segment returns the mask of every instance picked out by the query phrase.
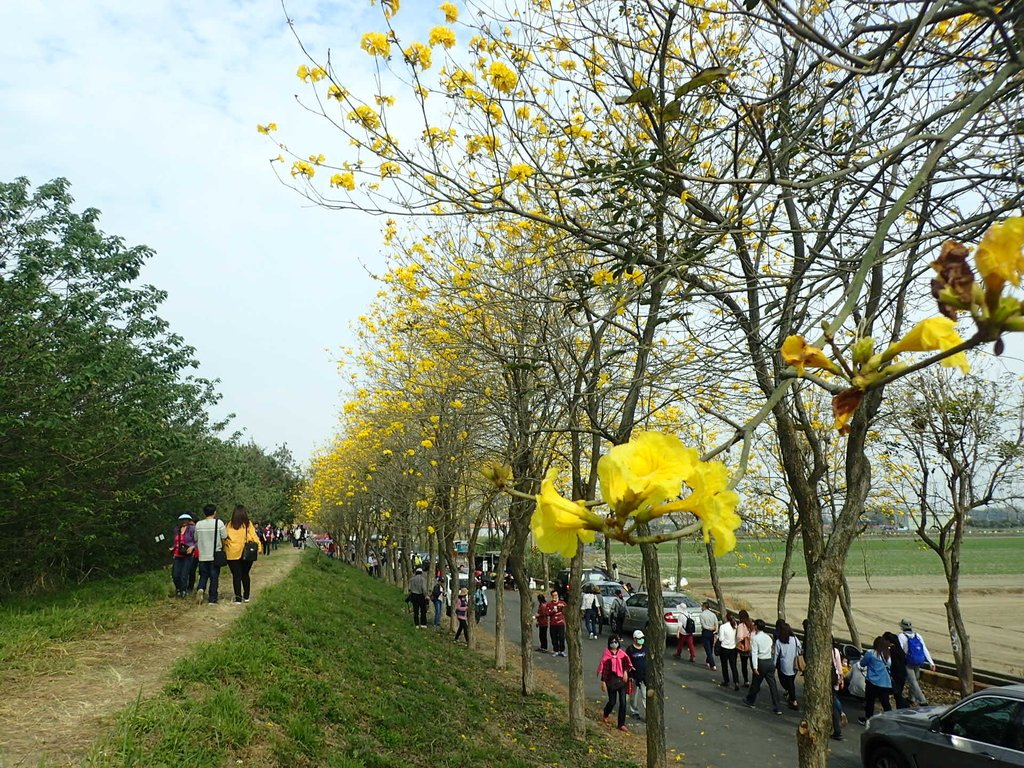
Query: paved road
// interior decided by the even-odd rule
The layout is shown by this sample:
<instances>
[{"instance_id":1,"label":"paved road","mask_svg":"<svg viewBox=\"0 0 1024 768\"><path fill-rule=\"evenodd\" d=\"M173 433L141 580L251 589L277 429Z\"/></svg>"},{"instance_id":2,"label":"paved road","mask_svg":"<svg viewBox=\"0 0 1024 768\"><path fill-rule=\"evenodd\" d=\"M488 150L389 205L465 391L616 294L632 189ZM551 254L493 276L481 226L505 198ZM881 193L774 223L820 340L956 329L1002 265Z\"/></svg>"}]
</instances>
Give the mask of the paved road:
<instances>
[{"instance_id":1,"label":"paved road","mask_svg":"<svg viewBox=\"0 0 1024 768\"><path fill-rule=\"evenodd\" d=\"M800 718L800 712L788 710L781 717L772 714L767 688L763 686L755 710L748 709L741 703L744 692L720 687L721 672L712 672L701 664L702 651L698 650L698 661L694 663L666 658L666 745L681 754L685 765L713 768L732 768L744 764L756 764L760 768L793 768L798 764L795 731ZM844 742L832 742L829 768L860 768L859 737L862 728L856 724L857 708L852 700L845 707L852 723L847 727ZM589 701L596 705L607 700L594 673L608 639L606 635L596 640L583 639L585 690ZM540 668L556 672L567 680L567 659L537 653L534 660ZM507 590L505 597L507 615L518 616L518 594ZM629 717L627 723L632 731L642 737L644 728L643 723ZM518 645L519 630L518 623L507 631L508 640ZM493 632L494 627L492 610L483 620ZM534 647L539 643L535 634Z\"/></svg>"}]
</instances>

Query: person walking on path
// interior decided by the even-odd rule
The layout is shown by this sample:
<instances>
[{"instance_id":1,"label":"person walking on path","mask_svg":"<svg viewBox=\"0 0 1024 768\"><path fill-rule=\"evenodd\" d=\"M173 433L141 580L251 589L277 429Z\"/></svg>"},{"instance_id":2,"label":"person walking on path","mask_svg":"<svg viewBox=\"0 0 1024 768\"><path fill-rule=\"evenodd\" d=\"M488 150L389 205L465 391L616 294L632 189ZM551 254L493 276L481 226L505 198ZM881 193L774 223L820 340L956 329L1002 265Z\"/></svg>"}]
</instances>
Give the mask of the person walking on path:
<instances>
[{"instance_id":1,"label":"person walking on path","mask_svg":"<svg viewBox=\"0 0 1024 768\"><path fill-rule=\"evenodd\" d=\"M551 598L547 604L549 613L549 629L552 645L552 655L566 657L565 645L566 623L565 613L568 605L560 596L558 590L551 590Z\"/></svg>"},{"instance_id":2,"label":"person walking on path","mask_svg":"<svg viewBox=\"0 0 1024 768\"><path fill-rule=\"evenodd\" d=\"M833 691L832 730L831 738L838 741L843 740L842 727L845 723L846 719L839 696L841 690L844 684L844 679L842 659L840 652L835 646L833 638L832 655L832 687Z\"/></svg>"},{"instance_id":3,"label":"person walking on path","mask_svg":"<svg viewBox=\"0 0 1024 768\"><path fill-rule=\"evenodd\" d=\"M185 598L189 591L189 573L195 558L196 549L195 528L192 516L186 512L179 516L171 549L173 558L172 577L175 587L177 598Z\"/></svg>"},{"instance_id":4,"label":"person walking on path","mask_svg":"<svg viewBox=\"0 0 1024 768\"><path fill-rule=\"evenodd\" d=\"M535 617L538 626L540 647L536 650L541 653L548 653L548 647L549 611L549 605L545 596L542 594L538 596L538 609Z\"/></svg>"},{"instance_id":5,"label":"person walking on path","mask_svg":"<svg viewBox=\"0 0 1024 768\"><path fill-rule=\"evenodd\" d=\"M607 692L608 700L603 709L602 721L608 724L610 712L618 705L617 725L619 730L628 731L625 725L626 709L626 689L632 664L629 656L620 647L620 641L617 635L612 634L608 639L607 648L602 656L597 669L597 675L601 682L601 691Z\"/></svg>"},{"instance_id":6,"label":"person walking on path","mask_svg":"<svg viewBox=\"0 0 1024 768\"><path fill-rule=\"evenodd\" d=\"M743 687L749 686L749 670L754 669L751 660L751 639L754 629L754 625L746 610L741 610L737 616L736 637L736 646L743 677Z\"/></svg>"},{"instance_id":7,"label":"person walking on path","mask_svg":"<svg viewBox=\"0 0 1024 768\"><path fill-rule=\"evenodd\" d=\"M907 680L907 668L906 655L896 635L891 632L884 632L883 639L888 643L890 658L890 675L892 683L892 691L895 709L910 708L910 703L904 694Z\"/></svg>"},{"instance_id":8,"label":"person walking on path","mask_svg":"<svg viewBox=\"0 0 1024 768\"><path fill-rule=\"evenodd\" d=\"M908 686L908 698L912 705L919 706L927 706L928 702L920 687L919 677L921 667L927 665L934 672L936 667L922 636L914 631L912 623L908 617L900 620L901 631L897 638L906 658L906 679Z\"/></svg>"},{"instance_id":9,"label":"person walking on path","mask_svg":"<svg viewBox=\"0 0 1024 768\"><path fill-rule=\"evenodd\" d=\"M596 639L598 634L598 605L600 598L595 587L590 585L584 586L581 602L581 606L584 616L584 624L591 640Z\"/></svg>"},{"instance_id":10,"label":"person walking on path","mask_svg":"<svg viewBox=\"0 0 1024 768\"><path fill-rule=\"evenodd\" d=\"M204 601L215 605L219 598L219 579L221 566L216 563L216 552L222 551L227 534L226 526L216 517L216 505L208 504L203 508L204 518L196 523L195 532L199 554L199 580L196 595L197 602L202 605Z\"/></svg>"},{"instance_id":11,"label":"person walking on path","mask_svg":"<svg viewBox=\"0 0 1024 768\"><path fill-rule=\"evenodd\" d=\"M722 673L723 681L719 684L723 687L733 686L734 690L739 690L739 674L737 668L737 651L736 647L737 635L737 623L735 617L729 617L720 624L718 632L719 656L722 666Z\"/></svg>"},{"instance_id":12,"label":"person walking on path","mask_svg":"<svg viewBox=\"0 0 1024 768\"><path fill-rule=\"evenodd\" d=\"M251 586L250 572L254 561L242 557L246 544L252 543L259 547L260 542L254 526L249 519L246 508L242 505L235 505L230 523L226 526L227 534L223 546L232 577L234 592L234 604L249 603Z\"/></svg>"},{"instance_id":13,"label":"person walking on path","mask_svg":"<svg viewBox=\"0 0 1024 768\"><path fill-rule=\"evenodd\" d=\"M440 623L443 607L445 592L441 577L437 576L431 591L430 598L434 609L433 626L440 627Z\"/></svg>"},{"instance_id":14,"label":"person walking on path","mask_svg":"<svg viewBox=\"0 0 1024 768\"><path fill-rule=\"evenodd\" d=\"M758 618L754 623L754 633L751 639L751 651L754 667L750 687L744 699L745 705L751 708L755 706L762 682L766 682L768 686L774 714L783 715L775 677L775 666L773 658L773 642L771 637L765 630L765 622Z\"/></svg>"},{"instance_id":15,"label":"person walking on path","mask_svg":"<svg viewBox=\"0 0 1024 768\"><path fill-rule=\"evenodd\" d=\"M468 632L468 613L469 609L468 588L461 588L458 593L458 597L455 604L455 614L458 621L458 627L454 640L458 641L460 636L464 635L468 646L469 641Z\"/></svg>"},{"instance_id":16,"label":"person walking on path","mask_svg":"<svg viewBox=\"0 0 1024 768\"><path fill-rule=\"evenodd\" d=\"M799 709L796 696L795 680L797 673L796 664L797 658L802 652L800 641L793 633L789 624L781 620L776 627L775 654L776 665L780 682L785 693L788 705L792 709Z\"/></svg>"},{"instance_id":17,"label":"person walking on path","mask_svg":"<svg viewBox=\"0 0 1024 768\"><path fill-rule=\"evenodd\" d=\"M892 684L889 668L890 664L888 648L888 643L880 635L873 640L872 649L866 651L858 664L865 673L865 692L864 697L865 705L864 716L857 720L863 725L874 715L874 707L876 700L880 702L884 711L891 711L891 706L889 700Z\"/></svg>"},{"instance_id":18,"label":"person walking on path","mask_svg":"<svg viewBox=\"0 0 1024 768\"><path fill-rule=\"evenodd\" d=\"M616 590L611 609L611 616L612 632L621 636L622 635L626 614L626 605L622 590Z\"/></svg>"},{"instance_id":19,"label":"person walking on path","mask_svg":"<svg viewBox=\"0 0 1024 768\"><path fill-rule=\"evenodd\" d=\"M629 657L632 667L629 672L629 678L628 687L632 689L632 695L628 700L631 716L641 720L640 706L642 703L646 714L646 662L647 652L644 646L645 642L645 635L640 629L633 632L632 645L625 650Z\"/></svg>"},{"instance_id":20,"label":"person walking on path","mask_svg":"<svg viewBox=\"0 0 1024 768\"><path fill-rule=\"evenodd\" d=\"M711 609L711 605L709 601L705 601L702 606L703 609L700 614L699 618L701 626L701 638L706 658L706 666L713 671L717 670L714 658L714 642L719 626L718 616Z\"/></svg>"},{"instance_id":21,"label":"person walking on path","mask_svg":"<svg viewBox=\"0 0 1024 768\"><path fill-rule=\"evenodd\" d=\"M479 624L482 617L486 616L488 608L488 604L486 596L486 587L480 582L478 582L474 594L474 611L475 623Z\"/></svg>"},{"instance_id":22,"label":"person walking on path","mask_svg":"<svg viewBox=\"0 0 1024 768\"><path fill-rule=\"evenodd\" d=\"M422 568L416 568L414 574L410 580L408 587L408 597L413 609L413 620L415 628L425 627L427 622L426 618L427 592L426 582Z\"/></svg>"},{"instance_id":23,"label":"person walking on path","mask_svg":"<svg viewBox=\"0 0 1024 768\"><path fill-rule=\"evenodd\" d=\"M684 613L684 617L679 623L676 640L676 650L674 654L674 658L680 658L684 645L689 649L689 662L695 662L696 655L694 641L694 634L696 631L696 623L693 618L689 613Z\"/></svg>"}]
</instances>

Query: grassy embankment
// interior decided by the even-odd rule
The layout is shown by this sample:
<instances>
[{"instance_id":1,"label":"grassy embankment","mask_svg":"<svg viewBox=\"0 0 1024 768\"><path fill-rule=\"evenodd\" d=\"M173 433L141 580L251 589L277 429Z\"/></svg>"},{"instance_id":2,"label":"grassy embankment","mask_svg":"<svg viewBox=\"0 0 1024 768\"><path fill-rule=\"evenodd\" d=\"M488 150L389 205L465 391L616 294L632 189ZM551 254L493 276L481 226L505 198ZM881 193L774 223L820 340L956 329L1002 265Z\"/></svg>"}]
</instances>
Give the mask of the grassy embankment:
<instances>
[{"instance_id":1,"label":"grassy embankment","mask_svg":"<svg viewBox=\"0 0 1024 768\"><path fill-rule=\"evenodd\" d=\"M276 765L354 768L477 766L586 766L593 768L636 765L626 756L617 754L614 735L592 734L583 746L569 739L564 704L544 694L525 699L519 694L516 672L500 673L489 668L488 660L434 631L413 630L398 591L340 563L309 557L283 582L271 588L249 606L223 640L199 648L175 666L162 695L124 710L112 732L92 745L86 766Z\"/></svg>"},{"instance_id":2,"label":"grassy embankment","mask_svg":"<svg viewBox=\"0 0 1024 768\"><path fill-rule=\"evenodd\" d=\"M861 536L853 543L846 568L848 575L891 576L943 576L939 558L913 535L893 536ZM1024 536L1002 536L983 534L974 534L964 539L962 553L962 576L1019 574L1024 557ZM744 538L739 540L736 551L717 559L719 575L724 578L778 578L784 554L784 540ZM708 566L703 544L687 541L683 548L683 573L706 577ZM625 573L639 573L640 560L638 551L618 543L613 543L613 558ZM662 576L668 578L675 572L676 556L674 545L663 545L660 552ZM792 569L800 576L806 575L800 540L797 540ZM603 559L599 553L589 553L587 559L596 563Z\"/></svg>"},{"instance_id":3,"label":"grassy embankment","mask_svg":"<svg viewBox=\"0 0 1024 768\"><path fill-rule=\"evenodd\" d=\"M49 595L8 597L0 607L0 665L7 671L31 671L42 666L52 673L59 655L50 653L56 646L123 623L155 604L166 600L170 586L169 572L164 569L149 572L132 577L97 581Z\"/></svg>"}]
</instances>

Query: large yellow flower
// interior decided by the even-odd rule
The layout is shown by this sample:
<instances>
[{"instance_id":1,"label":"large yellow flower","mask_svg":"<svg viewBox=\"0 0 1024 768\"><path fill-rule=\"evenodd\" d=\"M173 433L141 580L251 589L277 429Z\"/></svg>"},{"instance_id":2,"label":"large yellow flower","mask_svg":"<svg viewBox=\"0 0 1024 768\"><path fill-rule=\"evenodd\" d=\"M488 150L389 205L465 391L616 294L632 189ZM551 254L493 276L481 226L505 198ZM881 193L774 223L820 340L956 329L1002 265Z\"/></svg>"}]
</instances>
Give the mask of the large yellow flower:
<instances>
[{"instance_id":1,"label":"large yellow flower","mask_svg":"<svg viewBox=\"0 0 1024 768\"><path fill-rule=\"evenodd\" d=\"M882 356L887 360L903 352L944 351L962 344L963 340L957 332L953 320L946 317L928 318L918 323L901 339L889 347ZM969 373L969 365L965 354L961 352L943 359L940 364L947 367L959 367L964 374Z\"/></svg>"},{"instance_id":2,"label":"large yellow flower","mask_svg":"<svg viewBox=\"0 0 1024 768\"><path fill-rule=\"evenodd\" d=\"M998 293L1007 281L1019 287L1024 265L1024 217L1011 217L1004 222L993 224L985 233L979 245L975 258L976 267L986 283L986 287Z\"/></svg>"},{"instance_id":3,"label":"large yellow flower","mask_svg":"<svg viewBox=\"0 0 1024 768\"><path fill-rule=\"evenodd\" d=\"M715 543L715 554L719 556L734 549L736 543L734 530L740 526L741 520L735 511L739 498L737 493L729 489L729 472L722 462L698 462L687 481L692 493L684 499L664 504L653 510L653 517L677 511L688 511L701 519L703 535L706 543L713 535Z\"/></svg>"},{"instance_id":4,"label":"large yellow flower","mask_svg":"<svg viewBox=\"0 0 1024 768\"><path fill-rule=\"evenodd\" d=\"M615 515L621 519L642 510L648 517L651 508L680 494L683 483L687 481L699 460L697 450L685 447L676 436L654 432L636 433L628 443L612 447L597 463L603 499L611 508Z\"/></svg>"},{"instance_id":5,"label":"large yellow flower","mask_svg":"<svg viewBox=\"0 0 1024 768\"><path fill-rule=\"evenodd\" d=\"M791 335L786 338L781 350L783 360L786 364L795 367L799 376L803 376L805 367L819 368L835 373L839 372L837 365L827 357L821 349L807 343L806 339L798 335Z\"/></svg>"},{"instance_id":6,"label":"large yellow flower","mask_svg":"<svg viewBox=\"0 0 1024 768\"><path fill-rule=\"evenodd\" d=\"M594 531L604 526L602 519L582 504L563 498L554 488L555 471L551 469L542 483L535 510L531 518L531 529L538 548L543 552L550 553L558 552L567 557L576 556L577 542L592 543L595 537Z\"/></svg>"}]
</instances>

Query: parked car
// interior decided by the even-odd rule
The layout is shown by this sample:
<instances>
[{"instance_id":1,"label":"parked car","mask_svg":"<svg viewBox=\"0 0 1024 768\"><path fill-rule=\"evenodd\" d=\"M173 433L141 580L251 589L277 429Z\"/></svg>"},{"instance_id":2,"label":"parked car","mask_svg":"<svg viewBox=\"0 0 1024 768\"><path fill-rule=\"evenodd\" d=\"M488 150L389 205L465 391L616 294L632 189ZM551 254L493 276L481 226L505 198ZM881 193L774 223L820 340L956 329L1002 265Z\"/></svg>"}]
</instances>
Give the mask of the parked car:
<instances>
[{"instance_id":1,"label":"parked car","mask_svg":"<svg viewBox=\"0 0 1024 768\"><path fill-rule=\"evenodd\" d=\"M596 567L591 568L583 568L581 575L581 583L598 583L608 581L612 581L611 575L604 568ZM564 589L569 583L570 572L569 569L564 569L559 571L556 579L557 587Z\"/></svg>"},{"instance_id":2,"label":"parked car","mask_svg":"<svg viewBox=\"0 0 1024 768\"><path fill-rule=\"evenodd\" d=\"M1024 683L1003 687L989 688L970 695L952 706L896 710L879 714L870 719L861 737L861 757L864 768L909 768L914 765L932 768L974 768L978 766L1024 766Z\"/></svg>"},{"instance_id":3,"label":"parked car","mask_svg":"<svg viewBox=\"0 0 1024 768\"><path fill-rule=\"evenodd\" d=\"M701 609L698 601L686 594L677 592L663 592L662 596L664 608L662 619L664 623L666 633L670 639L675 637L681 622L685 621L687 614L693 618L698 632L700 631L699 614ZM648 593L641 592L633 595L626 600L626 616L623 629L626 634L637 629L646 630L648 625L648 605L649 597Z\"/></svg>"}]
</instances>

